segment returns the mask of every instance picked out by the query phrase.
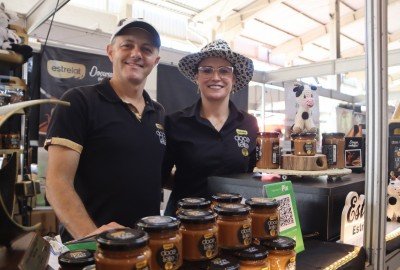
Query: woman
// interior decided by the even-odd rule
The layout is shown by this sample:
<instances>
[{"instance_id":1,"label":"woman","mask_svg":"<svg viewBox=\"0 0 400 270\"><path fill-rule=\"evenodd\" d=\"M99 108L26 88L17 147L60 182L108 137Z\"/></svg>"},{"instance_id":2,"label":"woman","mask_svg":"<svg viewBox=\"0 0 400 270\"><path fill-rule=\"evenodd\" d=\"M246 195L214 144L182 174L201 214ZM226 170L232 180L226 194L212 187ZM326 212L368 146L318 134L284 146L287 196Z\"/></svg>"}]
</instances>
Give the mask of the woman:
<instances>
[{"instance_id":1,"label":"woman","mask_svg":"<svg viewBox=\"0 0 400 270\"><path fill-rule=\"evenodd\" d=\"M253 65L252 60L232 51L224 40L217 40L208 44L199 52L183 57L179 62L179 70L186 77L197 84L201 99L191 106L166 117L165 128L167 139L167 147L163 170L164 179L168 178L174 164L176 168L172 190L165 214L174 216L177 201L185 197L207 197L207 176L251 172L255 166L256 158L256 138L258 130L256 118L243 111L239 111L233 103L229 100L230 94L246 87L253 75Z\"/></svg>"}]
</instances>

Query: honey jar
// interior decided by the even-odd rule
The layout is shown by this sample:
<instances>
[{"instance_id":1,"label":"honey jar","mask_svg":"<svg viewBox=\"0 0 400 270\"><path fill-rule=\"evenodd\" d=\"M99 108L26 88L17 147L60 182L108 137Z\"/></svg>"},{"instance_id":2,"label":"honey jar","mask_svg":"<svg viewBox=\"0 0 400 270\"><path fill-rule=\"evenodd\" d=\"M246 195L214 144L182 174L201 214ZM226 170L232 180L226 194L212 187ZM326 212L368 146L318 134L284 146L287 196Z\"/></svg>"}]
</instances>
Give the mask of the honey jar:
<instances>
[{"instance_id":1,"label":"honey jar","mask_svg":"<svg viewBox=\"0 0 400 270\"><path fill-rule=\"evenodd\" d=\"M257 168L268 169L275 169L279 168L280 153L279 142L279 132L259 132L257 138L257 145L259 148L259 158L256 164Z\"/></svg>"},{"instance_id":2,"label":"honey jar","mask_svg":"<svg viewBox=\"0 0 400 270\"><path fill-rule=\"evenodd\" d=\"M296 253L294 250L296 244L295 240L288 237L280 236L278 238L261 241L261 245L267 248L269 253L268 258L270 265L270 270L296 270Z\"/></svg>"},{"instance_id":3,"label":"honey jar","mask_svg":"<svg viewBox=\"0 0 400 270\"><path fill-rule=\"evenodd\" d=\"M274 199L265 198L261 197L247 199L245 203L251 207L250 214L252 221L252 232L253 238L262 239L269 239L278 237L280 225L279 220L279 213L278 209L279 203Z\"/></svg>"},{"instance_id":4,"label":"honey jar","mask_svg":"<svg viewBox=\"0 0 400 270\"><path fill-rule=\"evenodd\" d=\"M242 199L242 197L240 194L234 193L218 193L214 195L212 195L212 208L219 204L220 204L241 203Z\"/></svg>"},{"instance_id":5,"label":"honey jar","mask_svg":"<svg viewBox=\"0 0 400 270\"><path fill-rule=\"evenodd\" d=\"M241 269L239 262L236 258L232 257L219 257L210 261L207 268L205 269L212 270L237 270Z\"/></svg>"},{"instance_id":6,"label":"honey jar","mask_svg":"<svg viewBox=\"0 0 400 270\"><path fill-rule=\"evenodd\" d=\"M267 260L268 254L268 252L266 248L262 246L258 245L251 245L251 246L245 249L236 252L235 255L239 260L240 262L240 270L269 270L269 261Z\"/></svg>"},{"instance_id":7,"label":"honey jar","mask_svg":"<svg viewBox=\"0 0 400 270\"><path fill-rule=\"evenodd\" d=\"M142 230L136 229L125 228L121 229L114 229L101 233L97 238L97 250L95 254L95 258L96 270L128 270L132 269L149 270L150 268L151 252L147 245L149 238L148 234Z\"/></svg>"},{"instance_id":8,"label":"honey jar","mask_svg":"<svg viewBox=\"0 0 400 270\"><path fill-rule=\"evenodd\" d=\"M94 255L92 251L83 249L79 249L81 250L68 251L62 254L58 257L58 261L60 266L60 270L80 270L86 266L94 264Z\"/></svg>"},{"instance_id":9,"label":"honey jar","mask_svg":"<svg viewBox=\"0 0 400 270\"><path fill-rule=\"evenodd\" d=\"M180 222L175 218L167 216L150 216L141 219L137 224L137 226L148 233L149 237L149 241L148 245L152 254L150 263L151 269L158 270L177 270L182 264L182 237L179 231Z\"/></svg>"},{"instance_id":10,"label":"honey jar","mask_svg":"<svg viewBox=\"0 0 400 270\"><path fill-rule=\"evenodd\" d=\"M252 239L252 234L251 219L249 215L250 207L246 205L240 204L226 204L222 205L220 204L214 207L214 211L218 214L217 223L219 232L218 237L219 247L225 249L240 249L248 247L251 243Z\"/></svg>"},{"instance_id":11,"label":"honey jar","mask_svg":"<svg viewBox=\"0 0 400 270\"><path fill-rule=\"evenodd\" d=\"M177 214L181 222L180 230L182 237L183 255L183 259L189 261L197 261L208 260L216 257L218 250L218 228L216 225L216 214L209 210L196 210L184 209Z\"/></svg>"},{"instance_id":12,"label":"honey jar","mask_svg":"<svg viewBox=\"0 0 400 270\"><path fill-rule=\"evenodd\" d=\"M327 160L328 168L336 168L341 169L345 167L345 157L344 153L345 149L345 142L344 133L323 133L322 136L322 153L326 155Z\"/></svg>"},{"instance_id":13,"label":"honey jar","mask_svg":"<svg viewBox=\"0 0 400 270\"><path fill-rule=\"evenodd\" d=\"M209 210L211 205L211 203L210 201L205 199L205 198L192 197L190 198L184 198L178 201L178 212L183 209L191 209L195 210L196 209Z\"/></svg>"},{"instance_id":14,"label":"honey jar","mask_svg":"<svg viewBox=\"0 0 400 270\"><path fill-rule=\"evenodd\" d=\"M314 156L316 153L316 133L299 133L297 137L295 137L294 142L294 155L301 156Z\"/></svg>"}]
</instances>

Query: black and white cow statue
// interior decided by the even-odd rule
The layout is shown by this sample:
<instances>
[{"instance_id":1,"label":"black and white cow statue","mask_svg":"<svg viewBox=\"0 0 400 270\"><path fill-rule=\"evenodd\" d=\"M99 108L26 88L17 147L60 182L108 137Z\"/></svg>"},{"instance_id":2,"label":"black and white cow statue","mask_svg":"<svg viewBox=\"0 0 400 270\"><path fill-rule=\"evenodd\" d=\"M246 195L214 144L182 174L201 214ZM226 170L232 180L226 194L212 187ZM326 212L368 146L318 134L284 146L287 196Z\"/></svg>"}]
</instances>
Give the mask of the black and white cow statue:
<instances>
[{"instance_id":1,"label":"black and white cow statue","mask_svg":"<svg viewBox=\"0 0 400 270\"><path fill-rule=\"evenodd\" d=\"M387 213L387 221L395 221L400 222L400 181L397 177L397 179L391 179L389 183L387 192L388 196Z\"/></svg>"},{"instance_id":2,"label":"black and white cow statue","mask_svg":"<svg viewBox=\"0 0 400 270\"><path fill-rule=\"evenodd\" d=\"M317 128L314 124L312 117L312 108L314 105L314 93L317 88L316 86L300 85L296 85L293 90L296 94L296 101L298 105L298 109L296 113L295 120L292 130L293 133L310 132L317 132Z\"/></svg>"}]
</instances>

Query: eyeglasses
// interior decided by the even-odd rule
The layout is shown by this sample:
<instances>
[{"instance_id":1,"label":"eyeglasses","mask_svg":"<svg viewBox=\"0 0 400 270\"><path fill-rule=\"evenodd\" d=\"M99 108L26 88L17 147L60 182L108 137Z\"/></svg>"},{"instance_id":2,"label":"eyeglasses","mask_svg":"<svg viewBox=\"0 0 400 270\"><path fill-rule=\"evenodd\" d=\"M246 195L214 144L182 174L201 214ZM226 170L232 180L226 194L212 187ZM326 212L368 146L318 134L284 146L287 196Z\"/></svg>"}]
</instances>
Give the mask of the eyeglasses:
<instances>
[{"instance_id":1,"label":"eyeglasses","mask_svg":"<svg viewBox=\"0 0 400 270\"><path fill-rule=\"evenodd\" d=\"M210 77L213 76L214 72L217 71L218 75L221 77L230 77L233 73L234 67L230 66L223 66L216 68L209 66L202 66L198 67L198 72L204 76L206 77Z\"/></svg>"}]
</instances>

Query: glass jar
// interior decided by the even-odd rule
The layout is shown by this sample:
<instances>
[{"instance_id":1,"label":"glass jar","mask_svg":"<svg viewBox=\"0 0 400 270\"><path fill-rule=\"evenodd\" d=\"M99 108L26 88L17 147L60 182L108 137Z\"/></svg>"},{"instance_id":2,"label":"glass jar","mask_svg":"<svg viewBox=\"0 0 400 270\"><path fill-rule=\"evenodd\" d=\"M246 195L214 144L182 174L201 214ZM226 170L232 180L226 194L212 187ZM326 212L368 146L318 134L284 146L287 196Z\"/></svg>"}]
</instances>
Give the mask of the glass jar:
<instances>
[{"instance_id":1,"label":"glass jar","mask_svg":"<svg viewBox=\"0 0 400 270\"><path fill-rule=\"evenodd\" d=\"M269 270L269 261L267 260L268 254L268 252L266 248L262 246L256 245L251 245L251 246L245 249L236 252L235 255L239 260L240 262L240 270Z\"/></svg>"},{"instance_id":2,"label":"glass jar","mask_svg":"<svg viewBox=\"0 0 400 270\"><path fill-rule=\"evenodd\" d=\"M252 234L251 219L249 215L250 207L246 205L240 204L226 204L222 205L220 204L215 206L214 210L218 215L217 222L219 234L218 235L218 239L219 247L225 249L240 249L248 247L251 243L252 239Z\"/></svg>"},{"instance_id":3,"label":"glass jar","mask_svg":"<svg viewBox=\"0 0 400 270\"><path fill-rule=\"evenodd\" d=\"M262 239L268 239L275 238L278 236L280 228L279 217L279 213L278 209L279 203L274 199L265 198L261 197L247 199L245 203L251 207L250 216L252 220L252 232L253 238Z\"/></svg>"},{"instance_id":4,"label":"glass jar","mask_svg":"<svg viewBox=\"0 0 400 270\"><path fill-rule=\"evenodd\" d=\"M190 209L194 210L199 209L206 210L210 210L211 202L211 201L205 199L205 198L192 197L190 198L184 198L178 201L178 207L177 214L180 210L185 209Z\"/></svg>"},{"instance_id":5,"label":"glass jar","mask_svg":"<svg viewBox=\"0 0 400 270\"><path fill-rule=\"evenodd\" d=\"M239 262L236 258L232 257L219 257L214 259L209 262L207 270L237 270L241 269Z\"/></svg>"},{"instance_id":6,"label":"glass jar","mask_svg":"<svg viewBox=\"0 0 400 270\"><path fill-rule=\"evenodd\" d=\"M266 247L269 253L268 258L270 265L270 270L296 270L296 253L294 250L296 243L292 238L281 236L279 237L262 241L260 244Z\"/></svg>"},{"instance_id":7,"label":"glass jar","mask_svg":"<svg viewBox=\"0 0 400 270\"><path fill-rule=\"evenodd\" d=\"M58 257L58 261L60 266L60 269L65 270L80 270L86 266L94 264L94 254L92 251L84 249L79 249L81 250L68 251L62 254Z\"/></svg>"},{"instance_id":8,"label":"glass jar","mask_svg":"<svg viewBox=\"0 0 400 270\"><path fill-rule=\"evenodd\" d=\"M233 203L236 204L241 203L242 199L242 197L240 194L234 193L218 193L214 195L212 195L212 208L219 204L229 204Z\"/></svg>"},{"instance_id":9,"label":"glass jar","mask_svg":"<svg viewBox=\"0 0 400 270\"><path fill-rule=\"evenodd\" d=\"M148 233L149 237L149 241L148 245L152 253L150 264L151 268L156 270L158 269L177 270L182 264L182 237L179 231L180 222L175 218L167 216L150 216L141 219L137 224L137 226Z\"/></svg>"},{"instance_id":10,"label":"glass jar","mask_svg":"<svg viewBox=\"0 0 400 270\"><path fill-rule=\"evenodd\" d=\"M328 168L336 168L341 169L345 167L345 153L344 155L345 147L345 142L344 133L323 133L322 136L322 153L326 155L327 159Z\"/></svg>"},{"instance_id":11,"label":"glass jar","mask_svg":"<svg viewBox=\"0 0 400 270\"><path fill-rule=\"evenodd\" d=\"M280 153L279 142L279 134L281 133L275 132L259 132L257 138L257 145L259 148L259 158L256 164L256 168L267 169L275 169L279 168Z\"/></svg>"},{"instance_id":12,"label":"glass jar","mask_svg":"<svg viewBox=\"0 0 400 270\"><path fill-rule=\"evenodd\" d=\"M296 138L297 138L299 134L295 133L294 133L290 135L291 139L290 142L291 140L291 154L294 154L295 151L294 148L295 150L294 146L294 142Z\"/></svg>"},{"instance_id":13,"label":"glass jar","mask_svg":"<svg viewBox=\"0 0 400 270\"><path fill-rule=\"evenodd\" d=\"M96 270L129 270L134 269L149 270L150 268L151 252L147 245L149 237L147 233L138 229L122 228L124 229L114 229L101 233L97 238L97 245L98 247L95 256Z\"/></svg>"},{"instance_id":14,"label":"glass jar","mask_svg":"<svg viewBox=\"0 0 400 270\"><path fill-rule=\"evenodd\" d=\"M185 209L179 212L178 217L181 221L180 231L182 236L183 255L183 259L189 261L199 261L212 259L218 254L218 228L215 222L216 218L216 214L209 210L195 210Z\"/></svg>"},{"instance_id":15,"label":"glass jar","mask_svg":"<svg viewBox=\"0 0 400 270\"><path fill-rule=\"evenodd\" d=\"M294 155L301 156L314 156L316 153L316 133L299 133L297 137L294 140Z\"/></svg>"}]
</instances>

